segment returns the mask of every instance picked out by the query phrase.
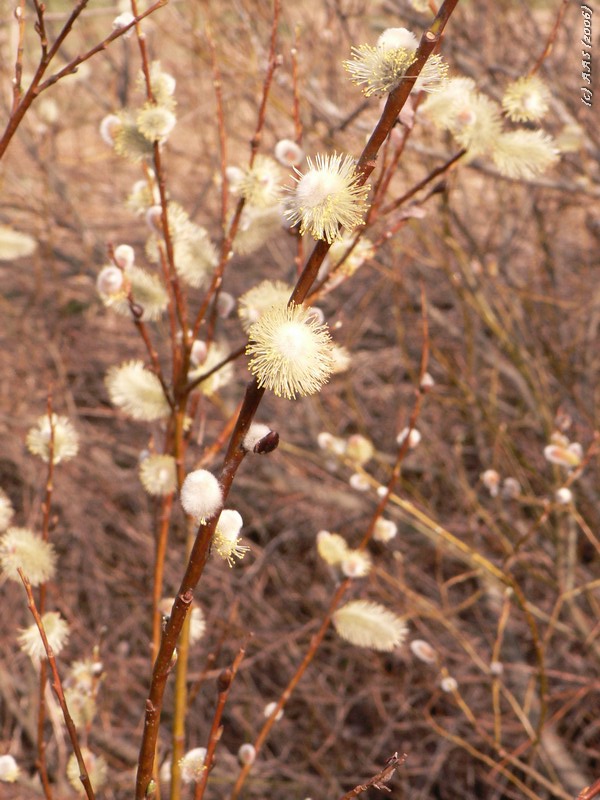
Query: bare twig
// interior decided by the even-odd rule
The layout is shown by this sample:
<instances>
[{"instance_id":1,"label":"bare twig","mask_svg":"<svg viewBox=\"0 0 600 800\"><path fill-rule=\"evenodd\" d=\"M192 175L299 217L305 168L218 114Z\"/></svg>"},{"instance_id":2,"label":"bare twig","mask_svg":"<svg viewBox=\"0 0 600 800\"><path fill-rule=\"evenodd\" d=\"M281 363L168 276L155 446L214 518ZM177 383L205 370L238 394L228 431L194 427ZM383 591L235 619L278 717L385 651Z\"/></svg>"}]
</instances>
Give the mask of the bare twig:
<instances>
[{"instance_id":1,"label":"bare twig","mask_svg":"<svg viewBox=\"0 0 600 800\"><path fill-rule=\"evenodd\" d=\"M309 647L302 661L275 705L270 715L263 725L253 745L257 754L260 752L280 712L284 707L312 661L330 626L332 615L337 609L351 583L351 578L346 578L337 588L331 600L330 604L318 630L311 639ZM253 765L249 763L245 763L241 769L230 796L230 800L236 800L239 796L246 779Z\"/></svg>"},{"instance_id":2,"label":"bare twig","mask_svg":"<svg viewBox=\"0 0 600 800\"><path fill-rule=\"evenodd\" d=\"M213 763L215 751L221 736L222 730L221 720L231 687L245 654L245 650L243 646L238 652L231 667L222 671L218 678L218 700L211 727L205 760L205 768L195 790L194 800L202 800L207 784L210 768Z\"/></svg>"},{"instance_id":3,"label":"bare twig","mask_svg":"<svg viewBox=\"0 0 600 800\"><path fill-rule=\"evenodd\" d=\"M600 794L600 777L590 786L586 787L582 790L578 796L577 800L592 800Z\"/></svg>"},{"instance_id":4,"label":"bare twig","mask_svg":"<svg viewBox=\"0 0 600 800\"><path fill-rule=\"evenodd\" d=\"M293 103L292 109L294 122L295 140L300 146L302 142L303 128L300 113L300 100L298 74L298 68L297 49L294 45L290 52L292 69Z\"/></svg>"},{"instance_id":5,"label":"bare twig","mask_svg":"<svg viewBox=\"0 0 600 800\"><path fill-rule=\"evenodd\" d=\"M391 780L397 768L403 765L407 758L406 754L399 755L397 752L387 760L384 768L364 784L359 784L339 799L342 800L350 800L365 791L371 786L382 791L390 792L391 790L386 784Z\"/></svg>"},{"instance_id":6,"label":"bare twig","mask_svg":"<svg viewBox=\"0 0 600 800\"><path fill-rule=\"evenodd\" d=\"M14 70L13 102L12 106L11 115L18 105L21 95L22 89L21 85L23 60L23 45L25 26L25 0L19 0L19 5L15 8L14 13L18 26L18 39Z\"/></svg>"},{"instance_id":7,"label":"bare twig","mask_svg":"<svg viewBox=\"0 0 600 800\"><path fill-rule=\"evenodd\" d=\"M207 25L205 33L209 46L213 76L213 86L215 94L220 153L219 163L221 184L221 230L225 236L227 225L228 192L227 163L227 137L224 112L221 74L216 53L216 48L210 25Z\"/></svg>"},{"instance_id":8,"label":"bare twig","mask_svg":"<svg viewBox=\"0 0 600 800\"><path fill-rule=\"evenodd\" d=\"M382 209L382 214L386 214L397 209L405 203L422 189L426 187L432 180L448 171L457 162L466 154L467 150L463 149L456 153L442 165L433 169L428 175L400 197L393 201Z\"/></svg>"},{"instance_id":9,"label":"bare twig","mask_svg":"<svg viewBox=\"0 0 600 800\"><path fill-rule=\"evenodd\" d=\"M47 680L47 661L40 661L38 708L37 735L37 747L38 757L36 762L46 797L51 800L52 792L48 775L46 760L46 744L44 732L46 713L45 695ZM53 490L55 438L55 427L53 415L52 390L50 387L47 398L47 412L50 434L48 445L48 462L46 478L45 496L42 505L42 538L44 542L49 542L49 536L51 505ZM39 611L40 615L44 613L46 600L46 584L42 583L39 588Z\"/></svg>"},{"instance_id":10,"label":"bare twig","mask_svg":"<svg viewBox=\"0 0 600 800\"><path fill-rule=\"evenodd\" d=\"M235 349L213 367L193 380L187 385L185 390L187 394L191 392L210 377L221 369L228 363L234 361L245 353L246 345L244 345Z\"/></svg>"},{"instance_id":11,"label":"bare twig","mask_svg":"<svg viewBox=\"0 0 600 800\"><path fill-rule=\"evenodd\" d=\"M543 50L536 62L529 72L529 76L532 76L536 74L542 65L545 59L550 55L555 41L564 15L569 4L569 0L562 0L562 4L559 8L555 21Z\"/></svg>"}]
</instances>

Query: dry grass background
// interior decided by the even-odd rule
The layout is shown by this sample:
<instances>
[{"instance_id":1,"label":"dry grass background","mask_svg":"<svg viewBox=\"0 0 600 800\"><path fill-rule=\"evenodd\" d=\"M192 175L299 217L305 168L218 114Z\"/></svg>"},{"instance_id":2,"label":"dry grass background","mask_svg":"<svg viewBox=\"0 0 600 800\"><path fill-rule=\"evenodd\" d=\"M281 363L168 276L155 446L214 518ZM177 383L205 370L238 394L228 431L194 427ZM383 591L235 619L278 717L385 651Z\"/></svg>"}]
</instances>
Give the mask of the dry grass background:
<instances>
[{"instance_id":1,"label":"dry grass background","mask_svg":"<svg viewBox=\"0 0 600 800\"><path fill-rule=\"evenodd\" d=\"M374 496L349 489L349 468L331 469L315 441L319 432L368 435L378 450L369 472L384 481L394 457L396 433L407 423L414 397L422 342L420 286L427 296L434 388L427 397L418 425L424 441L406 460L397 494L515 579L534 608L548 682L542 743L530 744L540 710L532 633L517 601L397 503L388 510L401 529L391 547L372 546L376 568L354 590L407 616L413 638L428 639L460 686L457 696L439 691L440 669L417 662L407 647L389 657L351 647L330 634L292 698L246 785L246 798L335 798L376 772L395 750L409 754L391 785L396 798L569 798L598 776L600 672L598 563L598 467L594 458L574 488L576 512L553 507L541 525L537 523L563 478L541 455L560 410L574 419L569 436L588 447L598 426L598 253L599 135L579 97L577 46L581 22L575 5L566 15L544 72L554 95L548 126L554 134L571 118L586 128L585 144L535 185L505 181L478 165L459 165L424 207L426 217L410 221L355 277L326 299L322 309L354 356L351 371L334 379L318 397L293 403L266 396L258 416L281 433L279 451L243 465L228 503L242 512L252 553L232 571L211 560L196 595L209 621L207 634L190 655L193 693L188 720L188 747L204 745L216 698L215 679L250 630L254 634L225 711L223 737L207 796L227 798L239 745L257 733L265 704L278 697L299 664L334 589L333 579L315 553L315 533L327 527L358 543L374 509ZM56 471L52 537L60 556L59 578L50 586L50 603L68 619L73 632L60 664L88 655L99 641L105 674L91 742L112 768L107 800L130 797L148 680L154 507L136 478L139 451L148 445L149 430L112 410L102 381L109 365L145 354L132 326L103 309L95 294L95 276L106 260L106 243L128 242L141 254L147 231L122 204L139 172L105 148L97 133L100 118L130 99L139 65L134 41L116 44L51 93L61 112L55 124L44 124L35 105L3 164L0 221L32 234L41 242L33 258L0 265L0 482L17 509L18 524L39 525L44 471L23 447L26 430L43 411L50 383L56 409L74 418L83 443L77 460ZM217 235L218 168L212 78L202 24L210 17L223 75L231 163L244 165L265 64L271 11L268 2L173 3L146 23L150 54L177 78L178 125L165 154L171 196ZM283 58L269 107L262 149L293 133L289 50L297 38L305 151L358 151L379 110L374 100L340 130L362 100L340 69L351 44L373 41L380 30L399 23L420 32L426 20L401 2L284 2L280 48ZM508 79L525 74L542 48L560 3L463 3L451 20L443 50L452 70L469 75L496 99ZM32 772L35 755L35 680L30 661L14 646L16 627L29 623L23 594L16 585L0 585L0 752L11 752ZM294 241L284 235L253 256L232 261L223 287L236 296L264 278L294 279ZM452 147L419 122L391 187L399 196L452 153ZM242 362L218 403L202 401L190 467L236 407L247 373ZM69 56L94 43L116 13L109 7L86 18L66 48ZM520 481L523 493L517 500L490 499L478 476L491 467ZM176 515L166 571L167 592L175 591L184 565L184 524ZM3 104L10 79L7 2L1 18ZM58 723L48 734L50 764L60 762L63 734ZM243 343L243 333L233 316L222 328L232 348ZM501 677L489 673L495 642L500 642ZM1 797L36 797L33 781ZM509 783L507 771L521 779L529 793ZM71 789L60 783L57 797L71 797ZM164 722L166 735L171 711L168 694ZM569 581L581 592L564 597ZM169 333L157 326L164 346ZM165 734L160 758L169 753Z\"/></svg>"}]
</instances>

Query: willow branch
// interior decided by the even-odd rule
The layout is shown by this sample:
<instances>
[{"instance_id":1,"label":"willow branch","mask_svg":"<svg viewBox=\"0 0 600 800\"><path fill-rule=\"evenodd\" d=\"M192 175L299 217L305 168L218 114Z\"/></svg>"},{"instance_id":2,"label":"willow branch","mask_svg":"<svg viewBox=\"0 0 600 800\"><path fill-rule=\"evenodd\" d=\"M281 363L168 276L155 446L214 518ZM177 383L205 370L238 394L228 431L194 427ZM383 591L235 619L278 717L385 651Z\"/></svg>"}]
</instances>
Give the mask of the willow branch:
<instances>
[{"instance_id":1,"label":"willow branch","mask_svg":"<svg viewBox=\"0 0 600 800\"><path fill-rule=\"evenodd\" d=\"M140 750L135 799L143 800L152 776L154 756L166 683L173 664L173 656L179 634L193 598L193 592L202 574L208 557L210 544L218 519L218 513L198 529L187 567L162 638L161 645L154 667L146 708L144 731ZM363 183L373 169L377 152L391 129L417 77L439 40L446 23L459 0L446 0L429 29L423 36L417 52L416 60L407 71L407 76L389 98L381 118L359 159ZM219 479L223 492L223 502L227 497L236 473L245 455L241 444L265 392L254 379L248 385L240 413L231 438ZM302 303L315 279L320 265L329 248L329 243L318 241L293 291L291 300ZM199 313L194 329L194 334L202 321ZM241 204L237 209L241 214Z\"/></svg>"},{"instance_id":2,"label":"willow branch","mask_svg":"<svg viewBox=\"0 0 600 800\"><path fill-rule=\"evenodd\" d=\"M76 728L68 709L64 695L53 651L49 643L42 620L35 603L30 583L20 566L18 571L28 597L28 607L33 616L41 637L53 678L52 688L53 688L61 708L69 736L77 761L80 773L80 779L88 800L95 800L94 792L87 771L80 747Z\"/></svg>"},{"instance_id":3,"label":"willow branch","mask_svg":"<svg viewBox=\"0 0 600 800\"><path fill-rule=\"evenodd\" d=\"M158 734L164 694L168 677L173 665L173 656L179 635L192 600L194 590L203 572L209 553L210 544L218 519L218 514L199 526L185 573L163 634L158 654L154 666L151 685L146 705L145 724L140 751L135 800L143 800L152 777L154 755ZM242 406L229 445L219 479L223 494L223 502L227 498L236 473L245 455L241 445L265 391L259 387L254 379L247 388Z\"/></svg>"},{"instance_id":4,"label":"willow branch","mask_svg":"<svg viewBox=\"0 0 600 800\"><path fill-rule=\"evenodd\" d=\"M105 49L115 40L121 37L140 20L167 4L168 0L159 0L153 5L141 14L130 24L114 31L97 45L82 55L75 58L61 70L42 82L43 77L50 63L80 14L87 4L89 0L83 0L74 9L53 45L47 53L43 53L30 85L14 109L3 134L0 140L0 159L1 159L27 111L37 96L65 76L73 73L81 63L88 60L97 53Z\"/></svg>"},{"instance_id":5,"label":"willow branch","mask_svg":"<svg viewBox=\"0 0 600 800\"><path fill-rule=\"evenodd\" d=\"M215 752L223 730L221 720L232 684L243 659L245 654L245 650L242 646L238 652L231 667L221 672L218 679L218 697L217 706L213 717L205 761L205 768L195 790L194 800L202 800L204 795L208 779L210 768L213 762Z\"/></svg>"}]
</instances>

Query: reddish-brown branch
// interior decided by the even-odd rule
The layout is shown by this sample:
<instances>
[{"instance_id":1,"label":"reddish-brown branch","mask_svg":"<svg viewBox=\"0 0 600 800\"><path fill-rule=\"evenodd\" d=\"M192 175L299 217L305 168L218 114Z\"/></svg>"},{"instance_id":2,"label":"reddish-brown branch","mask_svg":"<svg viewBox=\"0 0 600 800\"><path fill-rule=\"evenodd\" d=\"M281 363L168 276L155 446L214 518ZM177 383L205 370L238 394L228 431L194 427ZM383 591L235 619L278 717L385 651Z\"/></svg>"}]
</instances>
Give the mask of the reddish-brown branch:
<instances>
[{"instance_id":1,"label":"reddish-brown branch","mask_svg":"<svg viewBox=\"0 0 600 800\"><path fill-rule=\"evenodd\" d=\"M528 76L532 76L536 74L542 65L544 61L550 54L557 36L564 15L569 4L569 0L562 0L562 4L559 8L555 21L545 45L544 49L531 69L528 74Z\"/></svg>"},{"instance_id":2,"label":"reddish-brown branch","mask_svg":"<svg viewBox=\"0 0 600 800\"><path fill-rule=\"evenodd\" d=\"M381 211L382 214L387 214L397 209L403 205L411 198L437 177L450 170L452 166L462 158L466 153L466 149L461 149L443 164L435 168L424 178L404 194L386 206Z\"/></svg>"},{"instance_id":3,"label":"reddish-brown branch","mask_svg":"<svg viewBox=\"0 0 600 800\"><path fill-rule=\"evenodd\" d=\"M91 58L96 54L106 49L111 43L125 34L132 28L138 26L140 21L168 3L169 0L158 0L154 4L144 11L135 16L135 19L128 24L115 30L98 44L82 55L75 58L62 69L40 84L38 88L38 94L64 77L75 72L80 65ZM53 58L62 42L62 38L59 45L55 42L49 53L49 61ZM90 0L86 0L85 5Z\"/></svg>"},{"instance_id":4,"label":"reddish-brown branch","mask_svg":"<svg viewBox=\"0 0 600 800\"><path fill-rule=\"evenodd\" d=\"M152 658L154 662L157 655L160 642L162 614L159 609L159 605L162 598L164 567L173 502L173 493L161 500L159 523L155 545L155 554L153 584Z\"/></svg>"},{"instance_id":5,"label":"reddish-brown branch","mask_svg":"<svg viewBox=\"0 0 600 800\"><path fill-rule=\"evenodd\" d=\"M175 300L175 307L184 342L188 339L188 321L187 307L181 288L175 267L174 248L168 217L168 202L166 186L166 179L159 142L155 142L153 155L155 172L160 197L162 234L166 252L166 262L168 278L172 294ZM184 361L181 370L176 369L178 365L176 357L173 366L173 384L177 384L179 376L186 374L189 361L189 348L186 348L188 357Z\"/></svg>"},{"instance_id":6,"label":"reddish-brown branch","mask_svg":"<svg viewBox=\"0 0 600 800\"><path fill-rule=\"evenodd\" d=\"M163 375L158 356L158 354L151 341L146 325L135 313L135 304L130 293L128 298L132 312L133 320L137 330L143 341L149 356L154 374L155 374L160 382L165 398L172 410L174 407L173 399L170 395L168 387Z\"/></svg>"},{"instance_id":7,"label":"reddish-brown branch","mask_svg":"<svg viewBox=\"0 0 600 800\"><path fill-rule=\"evenodd\" d=\"M207 784L210 768L213 763L215 751L221 736L222 728L221 721L231 686L243 659L245 654L245 650L242 646L238 652L231 667L220 673L218 680L218 699L211 727L205 760L205 768L202 774L201 779L196 786L194 800L202 800Z\"/></svg>"},{"instance_id":8,"label":"reddish-brown branch","mask_svg":"<svg viewBox=\"0 0 600 800\"><path fill-rule=\"evenodd\" d=\"M279 0L274 0L273 7L273 12L267 69L263 86L262 98L259 107L256 129L251 141L251 147L250 166L251 168L259 148L266 117L266 109L274 72L279 65L279 61L276 56L276 51L277 35L281 4Z\"/></svg>"},{"instance_id":9,"label":"reddish-brown branch","mask_svg":"<svg viewBox=\"0 0 600 800\"><path fill-rule=\"evenodd\" d=\"M297 48L293 47L290 53L291 57L292 71L293 103L292 110L294 122L295 140L300 146L302 142L303 128L300 113L300 100L298 74Z\"/></svg>"},{"instance_id":10,"label":"reddish-brown branch","mask_svg":"<svg viewBox=\"0 0 600 800\"><path fill-rule=\"evenodd\" d=\"M357 169L361 174L360 183L364 185L375 166L378 153L397 120L399 114L407 100L416 80L429 57L439 44L442 33L459 0L445 0L436 17L422 37L413 63L409 68L399 86L389 95L382 114L357 163ZM303 271L298 280L290 300L300 304L307 295L315 279L319 269L330 247L326 241L318 241L313 250Z\"/></svg>"},{"instance_id":11,"label":"reddish-brown branch","mask_svg":"<svg viewBox=\"0 0 600 800\"><path fill-rule=\"evenodd\" d=\"M438 45L443 31L459 0L446 0L428 30L424 32L415 56L415 60L409 68L399 86L389 95L380 119L369 139L358 162L357 168L362 174L362 183L364 184L375 167L378 152L396 121L413 87L416 80L429 57Z\"/></svg>"},{"instance_id":12,"label":"reddish-brown branch","mask_svg":"<svg viewBox=\"0 0 600 800\"><path fill-rule=\"evenodd\" d=\"M76 728L68 709L64 695L53 651L48 640L41 617L35 603L30 583L22 569L18 567L18 571L28 597L28 607L33 616L41 637L53 678L52 686L61 708L69 736L78 765L82 784L88 800L96 800L81 751Z\"/></svg>"},{"instance_id":13,"label":"reddish-brown branch","mask_svg":"<svg viewBox=\"0 0 600 800\"><path fill-rule=\"evenodd\" d=\"M592 800L600 794L600 777L592 785L583 789L578 796L577 800Z\"/></svg>"},{"instance_id":14,"label":"reddish-brown branch","mask_svg":"<svg viewBox=\"0 0 600 800\"><path fill-rule=\"evenodd\" d=\"M364 225L368 225L371 219L378 215L381 203L387 192L411 133L412 129L407 127L402 130L402 137L398 145L394 150L389 165L383 170L380 178L373 190L373 201L368 211ZM385 141L389 144L391 136Z\"/></svg>"},{"instance_id":15,"label":"reddish-brown branch","mask_svg":"<svg viewBox=\"0 0 600 800\"><path fill-rule=\"evenodd\" d=\"M39 2L39 0L33 0L33 2L37 18L35 28L40 40L42 55L45 58L47 54L48 42L45 24L45 15L46 9L44 4Z\"/></svg>"},{"instance_id":16,"label":"reddish-brown branch","mask_svg":"<svg viewBox=\"0 0 600 800\"><path fill-rule=\"evenodd\" d=\"M44 732L46 713L45 695L47 680L47 663L43 660L40 665L38 701L37 744L37 765L46 797L51 800L52 792L47 770L46 757L46 744ZM45 542L49 542L50 517L53 488L55 438L55 425L53 419L52 389L50 387L47 398L47 415L49 424L50 434L48 445L48 462L46 478L45 495L42 507L42 538ZM42 583L39 589L39 613L43 614L45 610L46 598L46 584Z\"/></svg>"},{"instance_id":17,"label":"reddish-brown branch","mask_svg":"<svg viewBox=\"0 0 600 800\"><path fill-rule=\"evenodd\" d=\"M152 777L155 747L157 742L163 698L167 680L173 665L173 654L185 617L193 599L193 592L201 576L208 557L210 544L218 519L218 514L199 527L191 552L186 570L162 637L160 648L154 666L151 685L146 706L146 718L141 746L136 787L136 800L143 800L149 783ZM247 388L243 404L232 435L219 478L223 493L223 502L227 498L232 482L245 454L241 446L244 437L253 419L264 392L253 380Z\"/></svg>"}]
</instances>

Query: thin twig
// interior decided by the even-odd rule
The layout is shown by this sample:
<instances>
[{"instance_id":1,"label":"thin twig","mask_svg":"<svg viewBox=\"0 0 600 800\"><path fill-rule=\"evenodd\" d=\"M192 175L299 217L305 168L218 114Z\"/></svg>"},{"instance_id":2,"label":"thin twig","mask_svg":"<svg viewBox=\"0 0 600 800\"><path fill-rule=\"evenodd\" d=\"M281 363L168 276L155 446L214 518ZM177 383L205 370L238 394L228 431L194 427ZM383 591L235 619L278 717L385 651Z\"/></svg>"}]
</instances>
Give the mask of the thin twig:
<instances>
[{"instance_id":1,"label":"thin twig","mask_svg":"<svg viewBox=\"0 0 600 800\"><path fill-rule=\"evenodd\" d=\"M380 790L389 792L391 791L386 784L391 780L397 768L404 764L407 758L407 754L400 755L396 752L386 761L386 765L383 769L364 784L359 784L339 799L342 800L350 800L365 791L371 786Z\"/></svg>"},{"instance_id":2,"label":"thin twig","mask_svg":"<svg viewBox=\"0 0 600 800\"><path fill-rule=\"evenodd\" d=\"M227 135L226 131L222 87L222 78L216 53L216 47L210 26L207 23L205 33L208 42L211 60L211 67L213 74L213 85L215 96L220 153L219 163L221 184L221 228L224 235L226 230L227 222L228 194L227 161Z\"/></svg>"},{"instance_id":3,"label":"thin twig","mask_svg":"<svg viewBox=\"0 0 600 800\"><path fill-rule=\"evenodd\" d=\"M52 794L46 763L46 744L44 732L46 715L46 705L45 696L47 681L47 661L41 661L40 666L38 696L37 747L38 756L37 765L46 797L51 800ZM53 416L52 389L50 387L47 398L47 412L50 434L48 445L48 459L44 500L42 504L42 538L44 542L49 542L49 536L51 505L53 490L55 440L55 427ZM47 594L46 584L42 583L39 588L39 611L40 615L44 614Z\"/></svg>"},{"instance_id":4,"label":"thin twig","mask_svg":"<svg viewBox=\"0 0 600 800\"><path fill-rule=\"evenodd\" d=\"M559 8L555 21L543 50L536 62L527 75L530 77L536 74L542 65L545 59L550 55L559 30L562 19L569 4L569 0L562 0L562 4Z\"/></svg>"},{"instance_id":5,"label":"thin twig","mask_svg":"<svg viewBox=\"0 0 600 800\"><path fill-rule=\"evenodd\" d=\"M218 699L211 727L205 760L205 766L200 780L196 786L194 800L202 800L206 788L210 770L214 760L214 756L222 731L222 717L231 687L245 654L245 650L243 646L238 652L231 667L222 671L218 678Z\"/></svg>"},{"instance_id":6,"label":"thin twig","mask_svg":"<svg viewBox=\"0 0 600 800\"><path fill-rule=\"evenodd\" d=\"M91 58L96 54L106 49L111 43L125 35L130 29L139 25L140 21L167 4L170 0L159 0L144 11L136 15L134 20L122 27L116 29L104 39L81 56L77 56L63 68L38 86L38 94L45 90L62 78L76 71L80 65ZM62 43L62 38L60 42L55 42L49 53L49 61L53 58Z\"/></svg>"},{"instance_id":7,"label":"thin twig","mask_svg":"<svg viewBox=\"0 0 600 800\"><path fill-rule=\"evenodd\" d=\"M600 777L590 786L586 787L582 790L578 796L577 800L592 800L600 794Z\"/></svg>"},{"instance_id":8,"label":"thin twig","mask_svg":"<svg viewBox=\"0 0 600 800\"><path fill-rule=\"evenodd\" d=\"M300 94L299 90L297 49L295 45L290 52L292 70L291 68L292 78L293 100L292 110L294 122L295 140L299 146L302 144L303 128L300 112ZM295 40L297 35L297 30L295 34Z\"/></svg>"},{"instance_id":9,"label":"thin twig","mask_svg":"<svg viewBox=\"0 0 600 800\"><path fill-rule=\"evenodd\" d=\"M186 395L190 393L214 374L223 368L227 364L235 360L245 353L246 347L246 343L244 345L235 349L213 367L193 380L188 383L185 390Z\"/></svg>"},{"instance_id":10,"label":"thin twig","mask_svg":"<svg viewBox=\"0 0 600 800\"><path fill-rule=\"evenodd\" d=\"M30 583L20 566L18 572L27 594L29 610L32 614L41 637L53 678L52 688L53 688L61 708L69 736L78 765L80 773L80 779L88 800L95 800L94 793L80 748L76 727L71 717L65 698L53 651L49 643L42 620L35 603Z\"/></svg>"},{"instance_id":11,"label":"thin twig","mask_svg":"<svg viewBox=\"0 0 600 800\"><path fill-rule=\"evenodd\" d=\"M25 0L19 0L19 5L14 9L14 14L18 27L18 32L17 49L14 68L13 100L11 114L12 115L18 105L22 91L21 83L22 79L23 53L24 51L23 46L25 26Z\"/></svg>"},{"instance_id":12,"label":"thin twig","mask_svg":"<svg viewBox=\"0 0 600 800\"><path fill-rule=\"evenodd\" d=\"M265 722L253 744L257 755L261 750L280 712L284 707L313 659L329 628L333 614L337 609L351 583L351 578L346 578L337 588L332 598L318 630L311 639L309 647L302 661L276 703L270 715ZM247 777L253 765L247 762L241 769L230 796L230 800L238 798Z\"/></svg>"},{"instance_id":13,"label":"thin twig","mask_svg":"<svg viewBox=\"0 0 600 800\"><path fill-rule=\"evenodd\" d=\"M446 172L460 159L466 154L466 150L462 149L455 154L443 164L431 171L426 177L416 184L404 194L383 208L381 213L386 214L397 209L426 186L433 180L440 175Z\"/></svg>"},{"instance_id":14,"label":"thin twig","mask_svg":"<svg viewBox=\"0 0 600 800\"><path fill-rule=\"evenodd\" d=\"M161 498L158 528L155 544L155 554L153 580L153 612L152 635L152 663L156 658L160 642L162 615L159 605L162 598L164 567L173 502L173 493Z\"/></svg>"}]
</instances>

